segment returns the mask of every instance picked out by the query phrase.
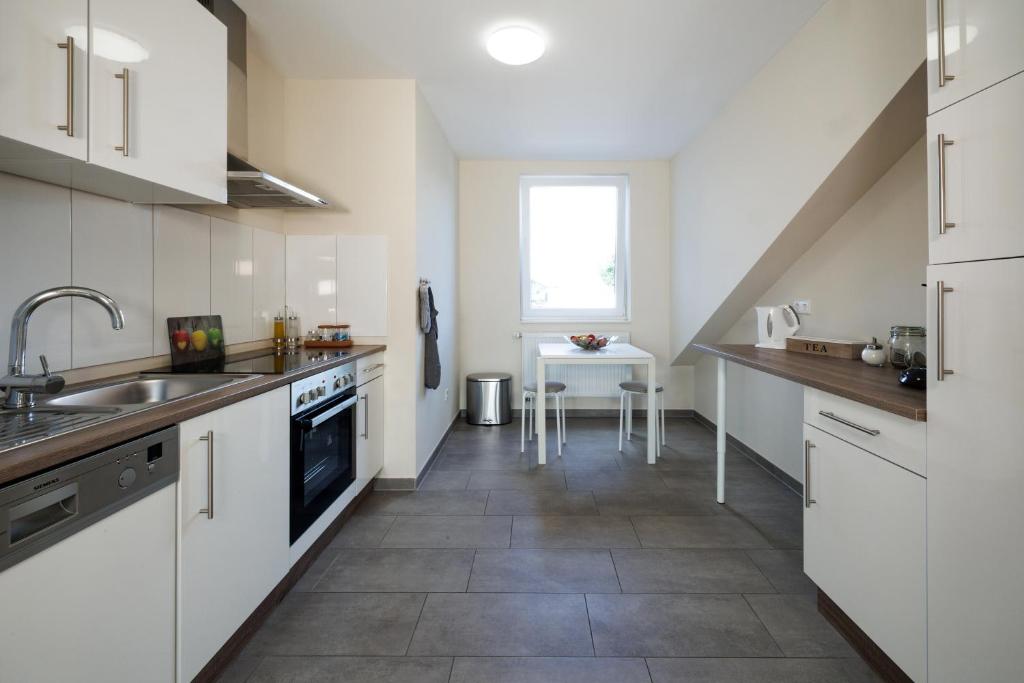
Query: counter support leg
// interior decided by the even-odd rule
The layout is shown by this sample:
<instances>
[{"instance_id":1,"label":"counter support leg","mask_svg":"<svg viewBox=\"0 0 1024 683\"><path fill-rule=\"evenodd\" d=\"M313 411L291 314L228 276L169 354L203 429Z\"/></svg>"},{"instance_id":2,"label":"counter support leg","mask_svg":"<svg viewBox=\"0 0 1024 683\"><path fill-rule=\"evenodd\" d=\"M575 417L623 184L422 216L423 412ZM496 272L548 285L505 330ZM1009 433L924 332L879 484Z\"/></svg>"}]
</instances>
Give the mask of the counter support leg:
<instances>
[{"instance_id":1,"label":"counter support leg","mask_svg":"<svg viewBox=\"0 0 1024 683\"><path fill-rule=\"evenodd\" d=\"M725 465L726 443L726 360L722 358L717 358L717 445L717 457L716 498L718 503L725 503Z\"/></svg>"}]
</instances>

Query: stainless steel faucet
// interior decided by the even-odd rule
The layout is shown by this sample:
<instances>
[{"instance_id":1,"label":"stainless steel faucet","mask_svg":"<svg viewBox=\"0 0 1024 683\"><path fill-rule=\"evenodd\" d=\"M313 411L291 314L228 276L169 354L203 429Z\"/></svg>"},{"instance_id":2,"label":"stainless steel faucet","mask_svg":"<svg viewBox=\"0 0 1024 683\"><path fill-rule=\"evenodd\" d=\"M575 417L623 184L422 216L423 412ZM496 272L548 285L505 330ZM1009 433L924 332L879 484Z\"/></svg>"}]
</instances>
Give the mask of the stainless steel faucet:
<instances>
[{"instance_id":1,"label":"stainless steel faucet","mask_svg":"<svg viewBox=\"0 0 1024 683\"><path fill-rule=\"evenodd\" d=\"M108 296L93 289L71 286L61 286L39 292L26 299L17 309L12 317L7 376L0 378L0 388L6 389L7 395L4 408L32 408L35 404L35 393L58 393L65 385L64 377L50 374L45 356L40 356L44 373L40 375L31 375L26 373L27 329L29 320L34 311L44 303L62 297L82 297L93 301L104 307L109 313L113 329L120 330L124 325L124 315L116 302Z\"/></svg>"}]
</instances>

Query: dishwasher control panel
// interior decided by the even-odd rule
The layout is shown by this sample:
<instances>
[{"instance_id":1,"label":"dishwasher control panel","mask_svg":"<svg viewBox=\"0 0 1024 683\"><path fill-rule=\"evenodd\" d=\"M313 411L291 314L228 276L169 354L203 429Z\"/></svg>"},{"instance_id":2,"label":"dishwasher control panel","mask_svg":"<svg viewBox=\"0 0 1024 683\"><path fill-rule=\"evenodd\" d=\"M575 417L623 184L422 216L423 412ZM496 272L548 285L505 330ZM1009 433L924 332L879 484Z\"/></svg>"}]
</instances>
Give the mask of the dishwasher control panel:
<instances>
[{"instance_id":1,"label":"dishwasher control panel","mask_svg":"<svg viewBox=\"0 0 1024 683\"><path fill-rule=\"evenodd\" d=\"M177 481L179 472L178 428L176 426L147 435L55 468L0 489L0 572L161 488Z\"/></svg>"}]
</instances>

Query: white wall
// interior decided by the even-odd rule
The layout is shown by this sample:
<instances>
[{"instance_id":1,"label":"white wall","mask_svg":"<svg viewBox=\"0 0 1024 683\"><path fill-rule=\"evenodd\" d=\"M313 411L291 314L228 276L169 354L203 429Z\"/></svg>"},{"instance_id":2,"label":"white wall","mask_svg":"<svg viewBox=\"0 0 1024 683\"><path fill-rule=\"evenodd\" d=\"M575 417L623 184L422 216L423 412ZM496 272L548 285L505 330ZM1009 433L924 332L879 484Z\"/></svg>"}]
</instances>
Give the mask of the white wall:
<instances>
[{"instance_id":1,"label":"white wall","mask_svg":"<svg viewBox=\"0 0 1024 683\"><path fill-rule=\"evenodd\" d=\"M459 378L458 245L457 197L458 187L458 163L438 122L421 93L416 91L416 258L418 276L430 280L438 315L438 343L441 366L441 385L435 390L427 389L423 384L425 335L417 335L416 471L420 472L457 413L459 402L458 382Z\"/></svg>"},{"instance_id":2,"label":"white wall","mask_svg":"<svg viewBox=\"0 0 1024 683\"><path fill-rule=\"evenodd\" d=\"M513 392L521 388L521 345L513 336L518 332L565 331L580 328L580 323L524 323L520 321L519 226L519 176L525 174L629 174L630 183L630 242L631 322L617 324L599 323L601 330L629 331L633 343L657 355L658 381L666 386L666 407L675 409L692 407L692 368L670 367L669 328L669 245L670 183L669 164L665 161L595 162L510 161L463 161L459 165L459 248L461 340L461 368L464 374L482 371L503 371L513 374ZM568 408L618 408L617 399L570 399Z\"/></svg>"},{"instance_id":3,"label":"white wall","mask_svg":"<svg viewBox=\"0 0 1024 683\"><path fill-rule=\"evenodd\" d=\"M925 270L927 262L927 181L925 143L922 139L908 152L760 298L758 305L790 303L798 299L812 300L812 314L803 317L800 335L887 341L889 327L894 324L923 325L925 320ZM802 480L802 386L734 364L729 364L727 391L728 432L798 480ZM695 410L710 419L715 419L716 385L715 359L705 356L696 365ZM757 340L755 312L751 309L720 341L724 343L751 343Z\"/></svg>"},{"instance_id":4,"label":"white wall","mask_svg":"<svg viewBox=\"0 0 1024 683\"><path fill-rule=\"evenodd\" d=\"M722 113L673 159L672 352L682 352L737 287L925 59L921 28L924 24L924 3L915 1L867 0L830 0L730 103ZM807 243L796 243L786 258L795 259Z\"/></svg>"},{"instance_id":5,"label":"white wall","mask_svg":"<svg viewBox=\"0 0 1024 683\"><path fill-rule=\"evenodd\" d=\"M234 344L270 339L272 331L265 312L284 297L284 243L280 234L172 207L136 205L0 173L0 268L5 277L0 293L0 321L9 321L20 302L41 289L70 284L98 289L115 299L125 312L125 328L119 332L111 329L108 315L98 305L81 299L48 302L32 316L28 336L29 369L39 371L38 355L46 352L52 370L76 369L137 359L158 358L163 363L168 352L165 317L215 312L225 317L226 342ZM280 249L261 252L262 269L254 269L254 238L261 244L280 244ZM7 357L9 337L1 334L0 354Z\"/></svg>"}]
</instances>

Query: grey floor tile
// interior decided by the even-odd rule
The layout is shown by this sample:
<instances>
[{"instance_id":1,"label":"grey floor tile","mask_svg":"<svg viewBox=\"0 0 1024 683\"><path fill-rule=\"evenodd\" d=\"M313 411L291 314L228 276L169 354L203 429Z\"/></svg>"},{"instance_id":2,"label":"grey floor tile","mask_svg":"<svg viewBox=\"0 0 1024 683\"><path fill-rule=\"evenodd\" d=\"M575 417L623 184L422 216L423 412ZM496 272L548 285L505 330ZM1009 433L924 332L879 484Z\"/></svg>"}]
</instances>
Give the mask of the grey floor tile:
<instances>
[{"instance_id":1,"label":"grey floor tile","mask_svg":"<svg viewBox=\"0 0 1024 683\"><path fill-rule=\"evenodd\" d=\"M681 656L732 657L777 656L782 655L769 634L741 595L588 595L587 599L595 650L597 656L632 656L665 657Z\"/></svg>"},{"instance_id":2,"label":"grey floor tile","mask_svg":"<svg viewBox=\"0 0 1024 683\"><path fill-rule=\"evenodd\" d=\"M856 657L855 653L846 641L825 619L817 610L815 595L747 595L747 600L787 657Z\"/></svg>"},{"instance_id":3,"label":"grey floor tile","mask_svg":"<svg viewBox=\"0 0 1024 683\"><path fill-rule=\"evenodd\" d=\"M764 516L742 515L744 519L757 528L760 533L771 543L772 547L780 549L803 549L803 538L802 515L798 513L781 516Z\"/></svg>"},{"instance_id":4,"label":"grey floor tile","mask_svg":"<svg viewBox=\"0 0 1024 683\"><path fill-rule=\"evenodd\" d=\"M316 584L326 571L337 555L339 549L328 547L319 555L307 569L292 588L291 592L307 592L312 590Z\"/></svg>"},{"instance_id":5,"label":"grey floor tile","mask_svg":"<svg viewBox=\"0 0 1024 683\"><path fill-rule=\"evenodd\" d=\"M233 659L216 680L219 683L244 683L250 679L250 677L262 661L264 657L256 656L240 656Z\"/></svg>"},{"instance_id":6,"label":"grey floor tile","mask_svg":"<svg viewBox=\"0 0 1024 683\"><path fill-rule=\"evenodd\" d=\"M513 548L638 548L640 544L631 522L628 517L602 516L568 516L546 515L544 516L515 516L513 523L511 544Z\"/></svg>"},{"instance_id":7,"label":"grey floor tile","mask_svg":"<svg viewBox=\"0 0 1024 683\"><path fill-rule=\"evenodd\" d=\"M404 492L374 492L369 495L357 510L357 514L427 515L480 515L484 514L488 491L426 491Z\"/></svg>"},{"instance_id":8,"label":"grey floor tile","mask_svg":"<svg viewBox=\"0 0 1024 683\"><path fill-rule=\"evenodd\" d=\"M647 662L654 683L676 683L683 681L690 683L873 683L879 680L862 660L854 659L703 659L699 658L683 659L667 659L649 658Z\"/></svg>"},{"instance_id":9,"label":"grey floor tile","mask_svg":"<svg viewBox=\"0 0 1024 683\"><path fill-rule=\"evenodd\" d=\"M662 516L635 516L632 520L642 544L646 548L734 548L738 549L771 547L769 543L756 529L742 520L731 516L717 515Z\"/></svg>"},{"instance_id":10,"label":"grey floor tile","mask_svg":"<svg viewBox=\"0 0 1024 683\"><path fill-rule=\"evenodd\" d=\"M457 470L445 471L432 468L430 473L425 477L417 490L424 491L466 490L471 472Z\"/></svg>"},{"instance_id":11,"label":"grey floor tile","mask_svg":"<svg viewBox=\"0 0 1024 683\"><path fill-rule=\"evenodd\" d=\"M512 517L508 516L414 516L398 517L381 543L381 547L390 548L505 548L509 547Z\"/></svg>"},{"instance_id":12,"label":"grey floor tile","mask_svg":"<svg viewBox=\"0 0 1024 683\"><path fill-rule=\"evenodd\" d=\"M385 548L363 549L351 548L338 553L337 557L314 586L313 591L325 592L465 592L470 575L475 551L471 549L401 549Z\"/></svg>"},{"instance_id":13,"label":"grey floor tile","mask_svg":"<svg viewBox=\"0 0 1024 683\"><path fill-rule=\"evenodd\" d=\"M531 469L536 463L535 459L529 454L519 454L517 445L513 452L496 453L491 450L480 449L463 452L450 451L438 458L432 469L433 472L446 471L522 471Z\"/></svg>"},{"instance_id":14,"label":"grey floor tile","mask_svg":"<svg viewBox=\"0 0 1024 683\"><path fill-rule=\"evenodd\" d=\"M615 568L608 550L562 549L513 549L509 550L477 550L468 590L472 592L587 593L620 592Z\"/></svg>"},{"instance_id":15,"label":"grey floor tile","mask_svg":"<svg viewBox=\"0 0 1024 683\"><path fill-rule=\"evenodd\" d=\"M773 593L774 588L745 553L739 550L651 549L636 550L621 549L611 551L623 593Z\"/></svg>"},{"instance_id":16,"label":"grey floor tile","mask_svg":"<svg viewBox=\"0 0 1024 683\"><path fill-rule=\"evenodd\" d=\"M404 655L423 605L425 595L414 593L387 594L313 593L298 593L292 592L276 608L266 623L259 629L243 652L244 656L269 655Z\"/></svg>"},{"instance_id":17,"label":"grey floor tile","mask_svg":"<svg viewBox=\"0 0 1024 683\"><path fill-rule=\"evenodd\" d=\"M653 515L710 515L719 514L715 503L710 500L700 500L683 496L676 492L665 490L661 491L593 491L600 514L624 516Z\"/></svg>"},{"instance_id":18,"label":"grey floor tile","mask_svg":"<svg viewBox=\"0 0 1024 683\"><path fill-rule=\"evenodd\" d=\"M409 655L495 656L593 656L593 650L584 595L496 594L468 593L429 594L409 649Z\"/></svg>"},{"instance_id":19,"label":"grey floor tile","mask_svg":"<svg viewBox=\"0 0 1024 683\"><path fill-rule=\"evenodd\" d=\"M451 683L574 683L650 683L650 678L644 660L637 658L551 657L472 657L474 658L456 658L452 672Z\"/></svg>"},{"instance_id":20,"label":"grey floor tile","mask_svg":"<svg viewBox=\"0 0 1024 683\"><path fill-rule=\"evenodd\" d=\"M750 550L746 552L779 593L816 593L817 587L803 571L803 550L791 549L764 549L762 550Z\"/></svg>"},{"instance_id":21,"label":"grey floor tile","mask_svg":"<svg viewBox=\"0 0 1024 683\"><path fill-rule=\"evenodd\" d=\"M446 657L266 657L248 681L252 683L383 683L448 683L453 659Z\"/></svg>"},{"instance_id":22,"label":"grey floor tile","mask_svg":"<svg viewBox=\"0 0 1024 683\"><path fill-rule=\"evenodd\" d=\"M634 470L619 470L601 469L599 470L571 470L566 473L567 486L571 490L585 490L600 491L604 490L621 491L666 491L666 486L656 471Z\"/></svg>"},{"instance_id":23,"label":"grey floor tile","mask_svg":"<svg viewBox=\"0 0 1024 683\"><path fill-rule=\"evenodd\" d=\"M565 476L562 471L543 469L535 469L530 471L514 471L472 472L466 488L470 489L515 490L566 490Z\"/></svg>"},{"instance_id":24,"label":"grey floor tile","mask_svg":"<svg viewBox=\"0 0 1024 683\"><path fill-rule=\"evenodd\" d=\"M593 515L598 513L592 492L568 491L491 491L487 503L487 515L543 515L548 514L571 515Z\"/></svg>"},{"instance_id":25,"label":"grey floor tile","mask_svg":"<svg viewBox=\"0 0 1024 683\"><path fill-rule=\"evenodd\" d=\"M331 542L328 548L377 547L392 524L395 518L391 515L351 515L339 532Z\"/></svg>"},{"instance_id":26,"label":"grey floor tile","mask_svg":"<svg viewBox=\"0 0 1024 683\"><path fill-rule=\"evenodd\" d=\"M731 486L727 486L726 507L742 515L760 516L791 515L798 513L802 510L802 503L799 495L779 482L773 480L766 482L736 482Z\"/></svg>"}]
</instances>

